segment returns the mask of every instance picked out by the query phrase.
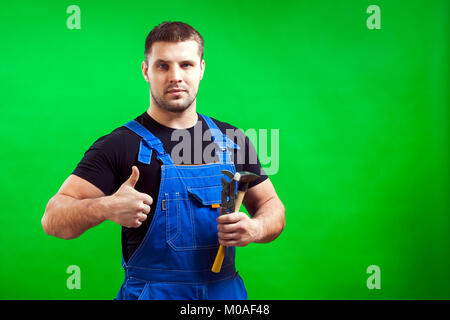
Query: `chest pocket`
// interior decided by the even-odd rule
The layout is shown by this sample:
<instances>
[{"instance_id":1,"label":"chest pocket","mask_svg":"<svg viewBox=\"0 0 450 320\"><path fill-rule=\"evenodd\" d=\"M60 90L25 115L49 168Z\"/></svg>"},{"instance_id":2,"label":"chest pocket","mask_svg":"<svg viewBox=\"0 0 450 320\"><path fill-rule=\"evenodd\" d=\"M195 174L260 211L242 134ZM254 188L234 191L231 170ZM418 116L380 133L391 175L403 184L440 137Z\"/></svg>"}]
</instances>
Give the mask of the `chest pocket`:
<instances>
[{"instance_id":1,"label":"chest pocket","mask_svg":"<svg viewBox=\"0 0 450 320\"><path fill-rule=\"evenodd\" d=\"M218 247L219 245L217 233L218 232L216 219L219 215L219 205L221 201L221 197L222 185L217 186L197 187L187 187L187 193L181 193L177 192L172 194L166 193L164 200L163 209L166 214L166 241L174 250L194 250L207 248Z\"/></svg>"}]
</instances>

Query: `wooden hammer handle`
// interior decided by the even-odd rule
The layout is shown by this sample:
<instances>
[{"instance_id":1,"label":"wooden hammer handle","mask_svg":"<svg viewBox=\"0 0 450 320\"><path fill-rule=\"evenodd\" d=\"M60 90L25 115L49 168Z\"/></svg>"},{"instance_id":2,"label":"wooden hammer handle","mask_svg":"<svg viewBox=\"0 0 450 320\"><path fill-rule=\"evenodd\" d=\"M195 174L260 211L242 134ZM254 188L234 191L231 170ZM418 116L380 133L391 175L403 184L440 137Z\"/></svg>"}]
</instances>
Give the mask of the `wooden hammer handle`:
<instances>
[{"instance_id":1,"label":"wooden hammer handle","mask_svg":"<svg viewBox=\"0 0 450 320\"><path fill-rule=\"evenodd\" d=\"M238 193L236 197L235 204L235 212L238 212L240 210L241 204L242 204L245 193L245 191L238 191Z\"/></svg>"},{"instance_id":2,"label":"wooden hammer handle","mask_svg":"<svg viewBox=\"0 0 450 320\"><path fill-rule=\"evenodd\" d=\"M225 253L224 246L220 245L213 265L211 271L215 273L219 273L220 272ZM238 191L235 202L235 212L238 212L241 206L245 193L245 191Z\"/></svg>"}]
</instances>

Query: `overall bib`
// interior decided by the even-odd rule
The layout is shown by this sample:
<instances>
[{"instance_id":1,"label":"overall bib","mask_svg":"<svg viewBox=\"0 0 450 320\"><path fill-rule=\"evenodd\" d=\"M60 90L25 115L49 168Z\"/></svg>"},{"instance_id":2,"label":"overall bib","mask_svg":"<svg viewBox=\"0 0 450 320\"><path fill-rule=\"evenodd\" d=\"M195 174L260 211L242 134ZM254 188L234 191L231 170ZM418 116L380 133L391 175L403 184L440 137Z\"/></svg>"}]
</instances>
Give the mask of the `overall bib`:
<instances>
[{"instance_id":1,"label":"overall bib","mask_svg":"<svg viewBox=\"0 0 450 320\"><path fill-rule=\"evenodd\" d=\"M160 140L136 121L130 121L125 126L141 137L138 161L146 164L150 163L152 152L156 152L156 157L161 163L161 179L156 210L149 228L142 242L126 263L122 257L122 263L125 273L125 279L117 296L117 300L128 299L187 299L191 300L204 299L220 300L225 299L247 299L247 293L242 280L235 268L234 261L235 253L232 249L229 256L224 258L220 273L213 273L211 269L219 247L216 219L219 215L218 205L221 201L222 183L221 185L222 170L228 170L235 173L235 167L230 158L231 154L226 147L239 148L220 131L212 120L206 116L201 115L209 127L214 142L218 148L219 162L199 165L177 165L172 162L170 155L166 153Z\"/></svg>"}]
</instances>

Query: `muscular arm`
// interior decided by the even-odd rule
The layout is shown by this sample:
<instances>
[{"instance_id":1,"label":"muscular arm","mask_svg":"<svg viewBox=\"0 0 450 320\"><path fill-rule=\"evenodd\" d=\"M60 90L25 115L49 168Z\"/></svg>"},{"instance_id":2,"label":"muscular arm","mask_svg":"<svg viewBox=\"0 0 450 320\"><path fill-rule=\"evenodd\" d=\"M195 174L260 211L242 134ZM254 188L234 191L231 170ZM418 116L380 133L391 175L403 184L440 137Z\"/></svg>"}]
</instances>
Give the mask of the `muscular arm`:
<instances>
[{"instance_id":1,"label":"muscular arm","mask_svg":"<svg viewBox=\"0 0 450 320\"><path fill-rule=\"evenodd\" d=\"M41 221L44 231L48 234L59 238L68 239L72 239L79 236L87 230L97 225L106 220L111 220L121 225L128 227L139 227L146 218L153 200L149 195L136 191L134 187L139 177L139 172L137 167L133 167L132 173L129 179L123 183L116 193L110 196L106 196L101 190L89 182L75 175L71 175L64 183L56 195L51 198L47 205L45 212Z\"/></svg>"},{"instance_id":2,"label":"muscular arm","mask_svg":"<svg viewBox=\"0 0 450 320\"><path fill-rule=\"evenodd\" d=\"M105 202L105 194L95 186L87 181L75 175L70 175L63 184L57 194L51 198L46 207L44 215L41 221L44 231L48 234L59 238L68 239L72 239L78 237L87 230L99 224L105 220L106 205Z\"/></svg>"},{"instance_id":3,"label":"muscular arm","mask_svg":"<svg viewBox=\"0 0 450 320\"><path fill-rule=\"evenodd\" d=\"M274 188L270 180L266 178L266 180L250 189L247 191L243 202L247 210L254 220L260 222L261 226L261 232L254 242L261 243L271 242L279 236L285 227L285 208L281 201L278 197Z\"/></svg>"}]
</instances>

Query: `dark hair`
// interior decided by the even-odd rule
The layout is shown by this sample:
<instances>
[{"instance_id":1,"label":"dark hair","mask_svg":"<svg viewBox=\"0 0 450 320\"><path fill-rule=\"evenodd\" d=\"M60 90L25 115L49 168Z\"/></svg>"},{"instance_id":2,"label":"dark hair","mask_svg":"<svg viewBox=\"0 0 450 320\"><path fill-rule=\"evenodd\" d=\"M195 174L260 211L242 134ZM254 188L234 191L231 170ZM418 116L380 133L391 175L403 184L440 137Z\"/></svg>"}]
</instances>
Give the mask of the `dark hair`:
<instances>
[{"instance_id":1,"label":"dark hair","mask_svg":"<svg viewBox=\"0 0 450 320\"><path fill-rule=\"evenodd\" d=\"M199 32L189 25L185 23L177 21L173 22L169 21L166 21L153 28L146 38L145 43L145 50L144 52L146 60L150 54L151 50L152 44L158 41L173 42L177 42L189 40L195 40L198 44L198 49L200 58L200 62L203 58L204 41Z\"/></svg>"}]
</instances>

